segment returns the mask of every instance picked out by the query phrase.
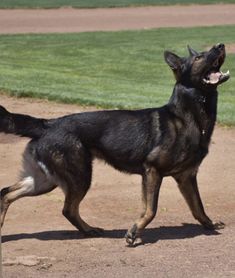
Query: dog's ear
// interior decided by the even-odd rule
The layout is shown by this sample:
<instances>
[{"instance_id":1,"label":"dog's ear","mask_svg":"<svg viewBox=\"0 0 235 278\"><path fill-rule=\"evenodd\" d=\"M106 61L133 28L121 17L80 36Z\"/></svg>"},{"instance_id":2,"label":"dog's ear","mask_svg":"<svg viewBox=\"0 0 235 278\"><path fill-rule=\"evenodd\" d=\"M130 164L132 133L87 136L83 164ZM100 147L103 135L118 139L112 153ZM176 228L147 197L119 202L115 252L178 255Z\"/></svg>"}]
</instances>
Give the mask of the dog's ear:
<instances>
[{"instance_id":1,"label":"dog's ear","mask_svg":"<svg viewBox=\"0 0 235 278\"><path fill-rule=\"evenodd\" d=\"M190 56L197 56L198 54L198 52L193 49L188 45L187 47L189 52Z\"/></svg>"},{"instance_id":2,"label":"dog's ear","mask_svg":"<svg viewBox=\"0 0 235 278\"><path fill-rule=\"evenodd\" d=\"M168 51L165 51L164 53L164 57L166 62L170 67L173 71L175 75L176 80L178 81L180 78L182 71L182 61L180 57L173 53Z\"/></svg>"},{"instance_id":3,"label":"dog's ear","mask_svg":"<svg viewBox=\"0 0 235 278\"><path fill-rule=\"evenodd\" d=\"M173 71L178 70L181 66L181 58L175 54L171 52L167 51L164 52L164 57L166 62L170 67Z\"/></svg>"}]
</instances>

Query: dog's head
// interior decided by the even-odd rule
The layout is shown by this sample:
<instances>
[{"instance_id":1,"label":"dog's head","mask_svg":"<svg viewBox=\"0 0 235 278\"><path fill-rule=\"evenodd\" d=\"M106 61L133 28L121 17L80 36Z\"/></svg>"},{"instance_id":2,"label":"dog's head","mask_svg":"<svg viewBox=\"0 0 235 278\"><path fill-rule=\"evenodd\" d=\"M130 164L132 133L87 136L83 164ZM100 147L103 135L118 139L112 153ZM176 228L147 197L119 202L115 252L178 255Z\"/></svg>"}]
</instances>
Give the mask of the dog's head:
<instances>
[{"instance_id":1,"label":"dog's head","mask_svg":"<svg viewBox=\"0 0 235 278\"><path fill-rule=\"evenodd\" d=\"M224 44L221 43L214 46L208 51L198 53L194 50L188 46L189 54L190 54L188 58L180 57L173 53L165 50L164 56L167 63L173 71L177 82L189 87L204 89L206 90L216 88L220 84L228 80L230 76L229 71L223 73L220 69L225 59L226 54Z\"/></svg>"}]
</instances>

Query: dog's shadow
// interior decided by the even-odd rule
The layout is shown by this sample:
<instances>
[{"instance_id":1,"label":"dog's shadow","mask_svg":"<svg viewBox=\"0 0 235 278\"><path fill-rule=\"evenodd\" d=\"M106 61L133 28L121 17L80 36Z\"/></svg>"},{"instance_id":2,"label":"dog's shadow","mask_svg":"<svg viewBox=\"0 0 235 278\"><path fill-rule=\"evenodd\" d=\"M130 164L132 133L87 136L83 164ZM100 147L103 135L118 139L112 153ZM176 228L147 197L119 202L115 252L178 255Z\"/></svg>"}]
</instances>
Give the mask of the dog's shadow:
<instances>
[{"instance_id":1,"label":"dog's shadow","mask_svg":"<svg viewBox=\"0 0 235 278\"><path fill-rule=\"evenodd\" d=\"M205 235L209 236L213 235L217 235L221 234L217 231L204 229L201 225L195 224L186 224L184 223L180 226L164 226L156 228L149 228L144 231L143 238L143 244L154 243L160 240L173 240L180 239L193 238L201 235ZM85 238L81 233L75 230L76 231L57 230L59 231L46 231L35 233L26 233L7 235L2 235L2 243L24 239L36 239L44 241L55 240L72 240L76 239L80 240ZM124 238L127 230L121 229L118 230L105 230L103 235L100 237L106 238L110 238L117 239Z\"/></svg>"}]
</instances>

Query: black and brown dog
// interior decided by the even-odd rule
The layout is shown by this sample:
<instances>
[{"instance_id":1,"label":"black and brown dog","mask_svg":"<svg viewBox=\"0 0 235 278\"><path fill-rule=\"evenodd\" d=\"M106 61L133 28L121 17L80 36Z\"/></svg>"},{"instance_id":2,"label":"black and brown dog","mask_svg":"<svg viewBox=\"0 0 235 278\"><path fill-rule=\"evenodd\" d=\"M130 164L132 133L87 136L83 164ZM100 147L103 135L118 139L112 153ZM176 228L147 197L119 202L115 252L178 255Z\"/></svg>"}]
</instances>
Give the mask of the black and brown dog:
<instances>
[{"instance_id":1,"label":"black and brown dog","mask_svg":"<svg viewBox=\"0 0 235 278\"><path fill-rule=\"evenodd\" d=\"M1 189L1 224L3 224L7 209L12 202L24 196L34 196L46 193L59 186L65 192L65 199L63 214L73 225L86 235L99 235L103 230L89 226L79 215L79 205L90 187L92 176L92 162L94 158L103 159L118 170L130 173L140 174L142 178L143 213L126 235L127 242L131 245L155 216L157 209L158 197L162 179L166 176L171 176L175 179L195 218L205 227L211 229L224 228L223 222L213 223L205 213L199 193L196 178L199 166L208 152L208 148L216 120L217 108L217 86L229 79L229 73L224 73L219 70L225 59L225 45L217 44L208 51L199 53L189 47L189 58L182 58L170 52L165 51L165 60L173 71L176 79L176 83L171 97L168 103L162 107L131 111L130 110L100 111L74 114L54 119L39 119L27 115L10 113L4 107L0 106L0 131L33 138L28 144L23 156L24 171L21 180L12 186Z\"/></svg>"}]
</instances>

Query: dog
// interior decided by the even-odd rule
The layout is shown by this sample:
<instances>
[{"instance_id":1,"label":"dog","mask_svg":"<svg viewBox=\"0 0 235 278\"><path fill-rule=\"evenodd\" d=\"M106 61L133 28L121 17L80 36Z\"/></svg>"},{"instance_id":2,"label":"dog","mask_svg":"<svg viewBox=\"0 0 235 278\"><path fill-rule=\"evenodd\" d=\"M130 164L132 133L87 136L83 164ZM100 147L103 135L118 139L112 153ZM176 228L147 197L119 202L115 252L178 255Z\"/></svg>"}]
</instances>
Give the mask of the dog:
<instances>
[{"instance_id":1,"label":"dog","mask_svg":"<svg viewBox=\"0 0 235 278\"><path fill-rule=\"evenodd\" d=\"M94 158L102 159L120 171L142 175L142 192L143 210L140 217L128 231L125 237L128 244L133 245L136 239L140 237L144 229L156 215L160 187L165 176L173 176L193 215L206 229L220 229L225 227L223 222L213 222L205 213L199 193L197 182L197 174L199 166L207 153L216 120L217 108L217 86L228 80L230 76L229 72L223 73L220 69L226 57L224 44L220 43L214 46L208 51L199 53L188 46L189 57L181 57L169 51L164 52L165 61L173 71L176 81L172 95L167 104L159 108L151 108L139 110L108 110L73 114L53 119L34 118L28 115L11 113L0 105L0 132L9 133L31 138L23 154L23 172L20 180L13 185L1 190L1 224L2 226L9 204L22 197L40 195L50 192L58 186L62 188L65 195L63 214L78 230L88 236L98 236L102 234L102 229L89 226L81 217L79 213L79 206L89 189L92 178L92 162Z\"/></svg>"}]
</instances>

